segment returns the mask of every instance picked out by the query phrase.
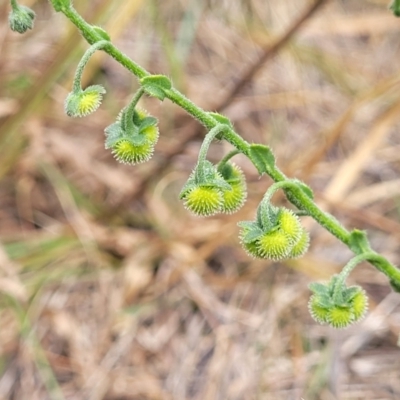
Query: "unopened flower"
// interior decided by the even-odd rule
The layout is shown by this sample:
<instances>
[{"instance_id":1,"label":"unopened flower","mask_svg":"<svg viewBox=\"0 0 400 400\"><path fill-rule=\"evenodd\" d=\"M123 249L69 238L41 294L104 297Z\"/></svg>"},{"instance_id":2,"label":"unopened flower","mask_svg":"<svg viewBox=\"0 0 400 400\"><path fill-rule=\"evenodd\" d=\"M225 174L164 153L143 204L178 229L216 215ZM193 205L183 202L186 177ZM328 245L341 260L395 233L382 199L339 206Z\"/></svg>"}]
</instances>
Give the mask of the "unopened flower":
<instances>
[{"instance_id":1,"label":"unopened flower","mask_svg":"<svg viewBox=\"0 0 400 400\"><path fill-rule=\"evenodd\" d=\"M9 25L11 30L15 31L19 33L25 33L28 29L32 29L34 24L35 12L28 7L18 4L13 6L11 11L9 14Z\"/></svg>"},{"instance_id":2,"label":"unopened flower","mask_svg":"<svg viewBox=\"0 0 400 400\"><path fill-rule=\"evenodd\" d=\"M65 111L68 116L73 117L83 117L88 115L92 113L97 110L101 103L103 96L106 92L103 86L99 85L90 86L83 90L73 91L68 95L65 101Z\"/></svg>"}]
</instances>

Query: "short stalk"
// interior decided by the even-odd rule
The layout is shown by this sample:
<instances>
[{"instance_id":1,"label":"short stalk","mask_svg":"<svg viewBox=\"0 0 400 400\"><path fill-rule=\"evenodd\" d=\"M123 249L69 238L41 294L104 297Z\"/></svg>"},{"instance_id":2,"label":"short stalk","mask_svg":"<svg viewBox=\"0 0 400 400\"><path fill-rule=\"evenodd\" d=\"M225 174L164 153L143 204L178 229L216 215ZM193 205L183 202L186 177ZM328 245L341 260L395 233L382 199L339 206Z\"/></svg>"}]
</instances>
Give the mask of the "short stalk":
<instances>
[{"instance_id":1,"label":"short stalk","mask_svg":"<svg viewBox=\"0 0 400 400\"><path fill-rule=\"evenodd\" d=\"M140 87L125 110L123 114L123 119L122 124L123 122L123 128L124 128L129 132L133 132L134 128L133 122L133 118L136 106L140 99L143 95L144 93L144 89Z\"/></svg>"},{"instance_id":2,"label":"short stalk","mask_svg":"<svg viewBox=\"0 0 400 400\"><path fill-rule=\"evenodd\" d=\"M105 40L94 43L87 51L86 49L86 51L82 57L77 67L73 83L73 91L76 92L82 91L81 82L83 71L89 60L94 53L99 50L105 48L108 44L109 46L110 42L109 42Z\"/></svg>"},{"instance_id":3,"label":"short stalk","mask_svg":"<svg viewBox=\"0 0 400 400\"><path fill-rule=\"evenodd\" d=\"M210 145L217 135L227 129L227 126L222 124L218 124L208 132L201 146L199 153L198 160L195 171L196 178L199 182L203 182L204 178L204 165Z\"/></svg>"},{"instance_id":4,"label":"short stalk","mask_svg":"<svg viewBox=\"0 0 400 400\"><path fill-rule=\"evenodd\" d=\"M218 164L218 167L217 167L219 171L223 170L224 167L230 159L237 155L242 153L240 150L236 149L230 152L225 156L224 156Z\"/></svg>"},{"instance_id":5,"label":"short stalk","mask_svg":"<svg viewBox=\"0 0 400 400\"><path fill-rule=\"evenodd\" d=\"M11 6L13 11L17 11L19 7L19 6L16 0L11 0Z\"/></svg>"}]
</instances>

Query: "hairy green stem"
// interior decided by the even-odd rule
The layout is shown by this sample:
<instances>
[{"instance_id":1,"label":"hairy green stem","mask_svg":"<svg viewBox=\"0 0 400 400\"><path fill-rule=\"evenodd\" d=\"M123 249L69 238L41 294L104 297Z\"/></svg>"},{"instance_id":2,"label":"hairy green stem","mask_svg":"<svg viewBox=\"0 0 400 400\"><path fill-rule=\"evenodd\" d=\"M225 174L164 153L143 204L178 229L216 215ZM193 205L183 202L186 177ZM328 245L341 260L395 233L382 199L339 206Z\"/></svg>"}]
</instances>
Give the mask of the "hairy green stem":
<instances>
[{"instance_id":1,"label":"hairy green stem","mask_svg":"<svg viewBox=\"0 0 400 400\"><path fill-rule=\"evenodd\" d=\"M224 156L218 164L218 170L221 171L222 171L226 163L232 158L236 155L243 153L240 150L236 149L234 150L233 150Z\"/></svg>"},{"instance_id":2,"label":"hairy green stem","mask_svg":"<svg viewBox=\"0 0 400 400\"><path fill-rule=\"evenodd\" d=\"M275 166L270 166L267 171L268 175L276 182L276 186L270 190L276 191L278 187L283 189L289 201L293 204L303 213L309 215L346 245L350 245L351 232L347 230L331 215L321 210L296 182L290 180ZM200 108L187 98L175 88L165 91L165 97L182 108L202 124L210 131L217 127L220 123L209 113ZM75 24L89 44L93 44L101 40L97 31L81 17L72 6L70 6L61 10L70 21ZM110 42L103 49L103 50L136 76L139 80L151 74L124 54ZM367 259L371 264L388 276L390 280L400 287L400 271L383 257L374 253ZM246 141L230 127L226 126L221 134L223 138L233 145L236 149L235 154L242 153L247 156L255 165L254 161L249 153L250 147L249 143ZM397 5L399 1L395 0L394 4Z\"/></svg>"},{"instance_id":3,"label":"hairy green stem","mask_svg":"<svg viewBox=\"0 0 400 400\"><path fill-rule=\"evenodd\" d=\"M133 122L133 118L136 106L138 102L143 95L144 94L144 90L143 88L139 88L139 89L135 94L128 106L124 111L123 113L122 120L122 127L126 130L130 132L133 132L134 128Z\"/></svg>"},{"instance_id":4,"label":"hairy green stem","mask_svg":"<svg viewBox=\"0 0 400 400\"><path fill-rule=\"evenodd\" d=\"M13 10L14 11L18 10L18 6L19 8L17 1L15 0L11 0L11 6Z\"/></svg>"},{"instance_id":5,"label":"hairy green stem","mask_svg":"<svg viewBox=\"0 0 400 400\"><path fill-rule=\"evenodd\" d=\"M218 124L208 132L201 146L199 153L197 165L195 170L196 178L199 182L203 183L205 177L204 172L204 166L209 148L212 142L218 134L222 133L223 131L227 129L227 126L223 124Z\"/></svg>"},{"instance_id":6,"label":"hairy green stem","mask_svg":"<svg viewBox=\"0 0 400 400\"><path fill-rule=\"evenodd\" d=\"M81 59L77 67L73 82L73 90L74 92L78 92L82 91L81 82L82 76L84 69L92 55L97 51L101 49L103 49L111 43L105 40L102 40L97 42L90 47L84 54Z\"/></svg>"}]
</instances>

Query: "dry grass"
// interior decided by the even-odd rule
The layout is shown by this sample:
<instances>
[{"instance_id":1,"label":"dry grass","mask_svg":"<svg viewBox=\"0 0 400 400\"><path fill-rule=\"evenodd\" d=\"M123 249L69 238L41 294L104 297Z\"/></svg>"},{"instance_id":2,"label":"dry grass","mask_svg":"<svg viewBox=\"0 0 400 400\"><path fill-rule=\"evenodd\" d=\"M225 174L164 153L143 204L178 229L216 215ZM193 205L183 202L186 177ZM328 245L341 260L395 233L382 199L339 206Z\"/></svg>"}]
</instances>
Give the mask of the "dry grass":
<instances>
[{"instance_id":1,"label":"dry grass","mask_svg":"<svg viewBox=\"0 0 400 400\"><path fill-rule=\"evenodd\" d=\"M218 400L311 400L400 399L400 350L396 345L400 327L400 296L392 293L384 276L365 264L351 276L371 295L370 313L362 323L341 332L314 323L307 312L308 282L327 278L352 256L346 248L310 220L304 220L312 236L312 248L303 259L280 264L248 259L238 243L236 222L253 217L254 210L270 182L266 177L259 179L253 167L243 158L237 158L248 176L249 199L244 209L235 215L202 220L189 216L178 200L179 191L194 164L202 138L191 139L178 156L170 157L188 131L196 128L175 105L145 99L143 105L160 119L162 135L152 162L134 168L117 164L103 146L103 128L111 123L136 86L135 80L111 59L100 56L93 60L85 77L86 83L102 82L108 91L104 104L96 114L81 120L68 119L63 113L63 101L70 88L74 66L85 45L67 21L51 12L45 1L29 1L39 15L35 30L22 37L6 30L7 4L0 4L0 222L0 399L27 400L169 400L197 399ZM386 0L354 1L329 1L260 71L225 111L248 141L270 143L284 172L304 180L316 190L318 203L330 209L347 226L368 230L375 249L399 265L400 220L399 43L400 23L387 10ZM213 109L267 45L274 42L310 3L296 0L198 1L75 1L87 18L103 26L125 52L152 72L167 73L182 91L205 109ZM216 143L210 155L216 160L230 147ZM167 166L155 174L158 165Z\"/></svg>"}]
</instances>

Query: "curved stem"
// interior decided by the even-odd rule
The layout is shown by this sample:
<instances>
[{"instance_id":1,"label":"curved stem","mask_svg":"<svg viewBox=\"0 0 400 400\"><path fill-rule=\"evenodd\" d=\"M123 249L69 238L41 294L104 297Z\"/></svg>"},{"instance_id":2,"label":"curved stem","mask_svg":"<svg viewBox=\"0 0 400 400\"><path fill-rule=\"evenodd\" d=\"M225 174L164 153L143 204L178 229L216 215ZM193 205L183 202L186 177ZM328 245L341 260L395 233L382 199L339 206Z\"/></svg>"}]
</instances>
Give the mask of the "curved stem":
<instances>
[{"instance_id":1,"label":"curved stem","mask_svg":"<svg viewBox=\"0 0 400 400\"><path fill-rule=\"evenodd\" d=\"M77 67L73 82L73 90L74 92L78 92L82 90L81 84L81 80L83 72L84 69L88 62L90 58L96 51L104 48L111 43L105 40L101 41L97 42L94 44L88 49L86 51L82 57Z\"/></svg>"},{"instance_id":2,"label":"curved stem","mask_svg":"<svg viewBox=\"0 0 400 400\"><path fill-rule=\"evenodd\" d=\"M127 131L132 132L134 131L133 118L136 106L138 102L144 93L144 89L143 88L139 88L135 94L131 101L124 111L122 119L123 127Z\"/></svg>"},{"instance_id":3,"label":"curved stem","mask_svg":"<svg viewBox=\"0 0 400 400\"><path fill-rule=\"evenodd\" d=\"M242 153L240 150L236 149L234 150L233 150L224 156L218 164L218 170L221 171L224 167L227 162L233 157L237 155Z\"/></svg>"},{"instance_id":4,"label":"curved stem","mask_svg":"<svg viewBox=\"0 0 400 400\"><path fill-rule=\"evenodd\" d=\"M204 165L210 145L217 135L227 129L227 126L223 124L218 124L208 132L201 146L199 153L198 160L195 171L196 178L199 182L203 182L204 178Z\"/></svg>"}]
</instances>

